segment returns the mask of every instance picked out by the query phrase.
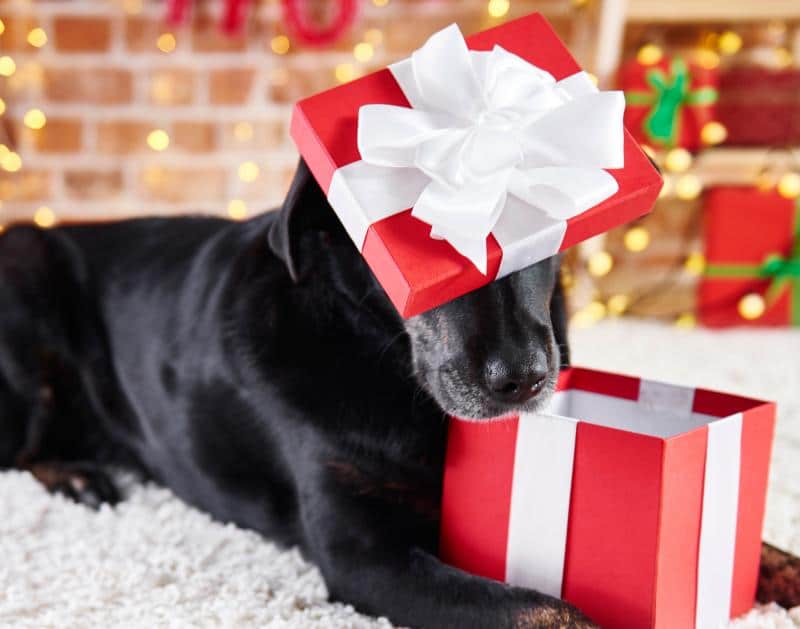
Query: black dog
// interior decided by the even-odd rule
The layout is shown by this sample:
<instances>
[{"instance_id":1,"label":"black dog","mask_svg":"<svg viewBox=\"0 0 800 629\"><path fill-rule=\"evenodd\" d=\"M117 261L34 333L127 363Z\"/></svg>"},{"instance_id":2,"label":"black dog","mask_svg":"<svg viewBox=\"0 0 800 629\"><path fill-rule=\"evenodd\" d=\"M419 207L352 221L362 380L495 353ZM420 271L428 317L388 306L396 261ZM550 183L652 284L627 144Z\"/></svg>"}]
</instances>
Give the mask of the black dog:
<instances>
[{"instance_id":1,"label":"black dog","mask_svg":"<svg viewBox=\"0 0 800 629\"><path fill-rule=\"evenodd\" d=\"M117 492L101 466L107 462L135 466L194 505L286 544L296 544L320 566L332 596L402 624L424 627L522 627L591 626L577 610L551 597L464 574L437 561L438 514L447 413L478 418L541 405L552 389L559 366L567 362L564 304L558 281L558 259L552 258L406 322L396 314L347 236L302 162L282 211L242 223L204 218L138 220L100 226L66 227L48 231L16 226L0 237L0 465L26 467L50 487L87 501L114 500Z\"/></svg>"}]
</instances>

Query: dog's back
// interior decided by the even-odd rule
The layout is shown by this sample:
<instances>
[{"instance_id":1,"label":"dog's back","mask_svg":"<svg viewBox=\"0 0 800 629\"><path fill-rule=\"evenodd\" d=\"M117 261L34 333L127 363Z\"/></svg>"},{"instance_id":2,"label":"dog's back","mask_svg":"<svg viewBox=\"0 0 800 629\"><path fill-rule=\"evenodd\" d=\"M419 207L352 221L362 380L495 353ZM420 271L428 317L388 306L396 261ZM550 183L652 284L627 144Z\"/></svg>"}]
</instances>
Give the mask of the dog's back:
<instances>
[{"instance_id":1,"label":"dog's back","mask_svg":"<svg viewBox=\"0 0 800 629\"><path fill-rule=\"evenodd\" d=\"M0 434L0 467L23 463L30 458L98 458L98 443L109 443L115 432L124 431L123 440L128 442L141 427L134 422L119 382L131 377L142 379L147 373L143 355L153 349L146 343L148 326L153 339L169 338L155 328L186 325L175 320L176 299L197 301L202 295L204 283L199 277L188 291L183 286L202 252L230 224L218 218L190 218L182 219L146 219L44 230L28 225L15 226L0 234ZM186 304L184 308L196 308L196 303ZM140 368L141 373L125 373Z\"/></svg>"}]
</instances>

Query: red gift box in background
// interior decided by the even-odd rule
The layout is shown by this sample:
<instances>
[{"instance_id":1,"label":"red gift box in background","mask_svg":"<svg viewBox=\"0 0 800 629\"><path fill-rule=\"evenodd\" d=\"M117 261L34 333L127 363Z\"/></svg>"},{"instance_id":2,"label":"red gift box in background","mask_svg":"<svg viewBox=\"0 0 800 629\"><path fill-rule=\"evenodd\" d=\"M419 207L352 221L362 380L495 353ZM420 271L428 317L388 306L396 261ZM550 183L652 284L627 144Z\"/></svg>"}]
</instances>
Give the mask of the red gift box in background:
<instances>
[{"instance_id":1,"label":"red gift box in background","mask_svg":"<svg viewBox=\"0 0 800 629\"><path fill-rule=\"evenodd\" d=\"M291 125L291 134L313 174L351 234L365 259L401 315L409 317L454 299L495 279L503 263L504 252L494 235L489 235L487 274L483 274L447 242L430 238L430 225L412 217L408 210L375 220L376 209L366 199L357 210L337 208L341 193L332 194L331 187L337 171L362 159L357 146L358 113L361 106L375 103L409 107L409 102L390 69L385 69L302 101L296 105ZM611 197L567 221L562 238L546 256L529 256L528 265L617 225L630 221L651 209L661 187L661 178L631 136L625 132L624 143L625 168L608 171L618 183L620 189ZM533 14L466 38L470 50L491 50L497 45L548 71L559 81L580 72L580 68L541 15Z\"/></svg>"},{"instance_id":2,"label":"red gift box in background","mask_svg":"<svg viewBox=\"0 0 800 629\"><path fill-rule=\"evenodd\" d=\"M705 247L706 269L698 290L698 308L701 321L708 326L761 325L800 325L800 199L788 199L773 191L762 191L753 187L719 187L708 192L705 204Z\"/></svg>"},{"instance_id":3,"label":"red gift box in background","mask_svg":"<svg viewBox=\"0 0 800 629\"><path fill-rule=\"evenodd\" d=\"M706 68L682 58L664 56L655 64L644 64L634 59L623 65L620 71L620 86L625 92L627 105L625 116L626 127L640 143L656 147L680 147L696 151L702 146L701 135L704 125L717 119L716 108L718 98L719 70Z\"/></svg>"},{"instance_id":4,"label":"red gift box in background","mask_svg":"<svg viewBox=\"0 0 800 629\"><path fill-rule=\"evenodd\" d=\"M722 73L720 85L720 98L717 109L718 119L727 129L727 145L787 146L800 143L800 70L795 69L775 70L754 66L732 68Z\"/></svg>"},{"instance_id":5,"label":"red gift box in background","mask_svg":"<svg viewBox=\"0 0 800 629\"><path fill-rule=\"evenodd\" d=\"M486 422L451 419L444 478L440 554L444 561L469 572L542 591L574 604L603 627L626 629L652 627L668 629L713 627L753 606L757 583L770 454L775 417L775 404L702 390L673 386L629 377L575 368L563 372L548 415L529 415Z\"/></svg>"}]
</instances>

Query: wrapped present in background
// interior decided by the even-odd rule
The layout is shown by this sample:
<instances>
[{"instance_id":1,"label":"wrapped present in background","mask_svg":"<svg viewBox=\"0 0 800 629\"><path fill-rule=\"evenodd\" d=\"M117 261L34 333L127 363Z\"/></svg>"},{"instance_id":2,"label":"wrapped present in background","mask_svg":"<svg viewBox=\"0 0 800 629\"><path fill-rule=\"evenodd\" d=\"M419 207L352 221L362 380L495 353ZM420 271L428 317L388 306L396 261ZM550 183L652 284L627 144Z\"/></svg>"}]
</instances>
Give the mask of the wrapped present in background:
<instances>
[{"instance_id":1,"label":"wrapped present in background","mask_svg":"<svg viewBox=\"0 0 800 629\"><path fill-rule=\"evenodd\" d=\"M661 56L655 63L646 63L647 59L642 54L622 66L620 72L620 86L625 92L627 105L625 117L625 125L641 143L656 147L682 147L692 151L702 146L702 131L705 125L716 120L719 74L717 68L708 68L678 56Z\"/></svg>"},{"instance_id":2,"label":"wrapped present in background","mask_svg":"<svg viewBox=\"0 0 800 629\"><path fill-rule=\"evenodd\" d=\"M777 191L763 191L753 187L722 187L711 190L707 195L705 211L705 242L706 270L699 288L699 310L701 321L710 326L749 325L800 325L800 198L788 198Z\"/></svg>"},{"instance_id":3,"label":"wrapped present in background","mask_svg":"<svg viewBox=\"0 0 800 629\"><path fill-rule=\"evenodd\" d=\"M451 419L444 478L440 553L444 560L469 572L536 589L575 604L599 625L613 629L714 627L752 607L756 590L770 456L776 405L704 390L672 386L630 377L576 368L563 372L547 413L480 422Z\"/></svg>"},{"instance_id":4,"label":"wrapped present in background","mask_svg":"<svg viewBox=\"0 0 800 629\"><path fill-rule=\"evenodd\" d=\"M661 178L621 123L624 98L617 92L598 92L541 15L534 14L467 38L466 46L456 26L440 31L409 59L343 86L298 102L290 129L303 157L356 244L399 312L406 318L436 306L649 211L661 187Z\"/></svg>"},{"instance_id":5,"label":"wrapped present in background","mask_svg":"<svg viewBox=\"0 0 800 629\"><path fill-rule=\"evenodd\" d=\"M722 74L718 107L719 120L727 129L727 145L771 145L780 146L800 143L800 69L777 70L756 66L730 68Z\"/></svg>"}]
</instances>

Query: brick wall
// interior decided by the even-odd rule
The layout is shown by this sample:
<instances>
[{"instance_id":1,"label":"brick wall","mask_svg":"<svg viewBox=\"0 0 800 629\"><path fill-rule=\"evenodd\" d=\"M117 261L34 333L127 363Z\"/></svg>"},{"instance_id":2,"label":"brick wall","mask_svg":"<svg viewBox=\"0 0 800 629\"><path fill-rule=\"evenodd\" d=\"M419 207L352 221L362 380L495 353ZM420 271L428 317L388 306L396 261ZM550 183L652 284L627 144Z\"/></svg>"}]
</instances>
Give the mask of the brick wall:
<instances>
[{"instance_id":1,"label":"brick wall","mask_svg":"<svg viewBox=\"0 0 800 629\"><path fill-rule=\"evenodd\" d=\"M544 11L564 37L572 39L579 58L588 36L581 36L578 2L571 0L514 0L506 17L490 18L486 0L392 0L387 2L364 0L355 28L334 47L323 50L298 47L292 41L286 54L279 54L286 33L276 0L255 2L245 35L232 38L220 34L217 24L218 3L204 2L189 26L170 31L163 22L163 2L151 0L8 0L0 4L0 17L6 30L0 35L0 55L9 55L17 65L12 76L0 79L0 95L7 106L3 119L9 137L5 141L23 160L18 172L0 174L0 224L32 216L43 206L52 210L58 220L107 218L144 214L167 214L187 212L231 213L239 217L269 208L281 201L298 158L286 131L293 101L409 54L433 31L455 20L467 34L536 9ZM31 129L22 122L30 109L40 109L47 118L42 129ZM373 44L374 57L361 63L354 58L353 47L364 40ZM48 40L40 49L29 43L31 29L43 28ZM147 141L164 140L155 130L164 130L170 141L166 150L154 150Z\"/></svg>"}]
</instances>

